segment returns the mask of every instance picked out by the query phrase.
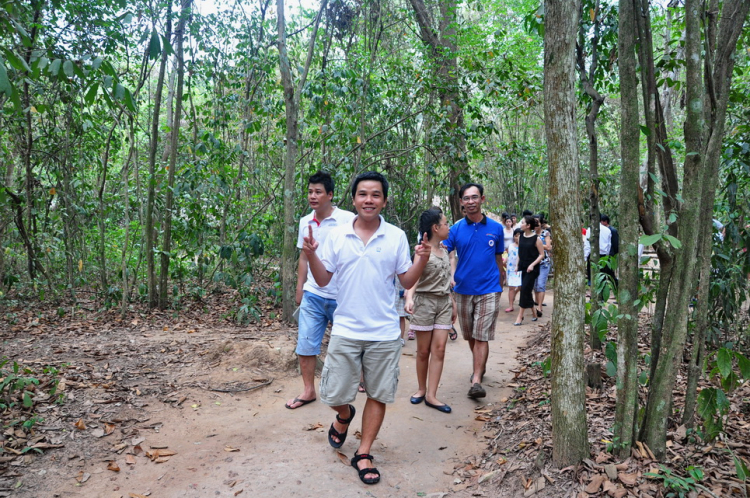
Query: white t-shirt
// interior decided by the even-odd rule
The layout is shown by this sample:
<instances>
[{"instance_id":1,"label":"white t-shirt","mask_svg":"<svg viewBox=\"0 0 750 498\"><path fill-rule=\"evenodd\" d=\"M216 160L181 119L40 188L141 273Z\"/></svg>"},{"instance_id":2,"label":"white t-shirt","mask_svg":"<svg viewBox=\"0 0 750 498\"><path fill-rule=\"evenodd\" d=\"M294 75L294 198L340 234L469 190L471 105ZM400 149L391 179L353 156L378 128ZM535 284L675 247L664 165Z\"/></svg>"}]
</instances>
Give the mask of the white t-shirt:
<instances>
[{"instance_id":1,"label":"white t-shirt","mask_svg":"<svg viewBox=\"0 0 750 498\"><path fill-rule=\"evenodd\" d=\"M394 277L406 272L412 265L407 237L402 230L386 222L381 215L379 228L366 245L354 231L354 221L331 230L318 255L326 269L338 277L338 305L334 314L331 335L338 335L356 340L377 341L390 341L400 338L399 316L394 306L395 285Z\"/></svg>"},{"instance_id":2,"label":"white t-shirt","mask_svg":"<svg viewBox=\"0 0 750 498\"><path fill-rule=\"evenodd\" d=\"M599 241L600 255L603 256L608 256L610 252L611 246L611 239L612 237L610 228L604 225L600 225Z\"/></svg>"},{"instance_id":3,"label":"white t-shirt","mask_svg":"<svg viewBox=\"0 0 750 498\"><path fill-rule=\"evenodd\" d=\"M352 221L355 217L354 213L334 207L330 216L321 221L315 219L315 210L300 220L298 234L297 247L301 249L303 244L303 238L309 234L309 226L313 227L313 236L322 246L328 235L331 230L336 227ZM336 276L334 275L330 283L324 288L319 287L315 281L308 266L307 279L302 289L327 299L337 299L337 287Z\"/></svg>"}]
</instances>

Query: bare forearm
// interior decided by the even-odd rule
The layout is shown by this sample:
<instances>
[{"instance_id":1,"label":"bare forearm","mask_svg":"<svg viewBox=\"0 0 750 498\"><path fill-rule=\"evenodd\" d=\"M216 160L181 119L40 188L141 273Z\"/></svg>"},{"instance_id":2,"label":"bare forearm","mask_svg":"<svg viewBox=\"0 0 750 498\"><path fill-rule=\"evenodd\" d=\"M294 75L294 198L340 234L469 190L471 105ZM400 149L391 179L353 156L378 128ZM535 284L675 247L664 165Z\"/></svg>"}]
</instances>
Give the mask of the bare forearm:
<instances>
[{"instance_id":1,"label":"bare forearm","mask_svg":"<svg viewBox=\"0 0 750 498\"><path fill-rule=\"evenodd\" d=\"M314 253L308 256L308 264L311 272L318 286L324 287L330 283L333 274L327 270L317 255Z\"/></svg>"},{"instance_id":2,"label":"bare forearm","mask_svg":"<svg viewBox=\"0 0 750 498\"><path fill-rule=\"evenodd\" d=\"M417 257L413 265L404 273L398 276L401 284L405 288L410 289L415 286L419 279L426 265L428 258Z\"/></svg>"}]
</instances>

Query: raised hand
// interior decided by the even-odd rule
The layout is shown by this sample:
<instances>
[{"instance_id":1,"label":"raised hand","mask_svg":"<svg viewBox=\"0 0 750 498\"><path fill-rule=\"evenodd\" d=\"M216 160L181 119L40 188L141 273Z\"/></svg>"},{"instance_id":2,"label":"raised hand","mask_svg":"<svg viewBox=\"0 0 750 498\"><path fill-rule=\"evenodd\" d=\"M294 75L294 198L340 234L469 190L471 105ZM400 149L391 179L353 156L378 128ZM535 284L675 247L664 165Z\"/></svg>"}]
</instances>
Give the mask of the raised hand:
<instances>
[{"instance_id":1,"label":"raised hand","mask_svg":"<svg viewBox=\"0 0 750 498\"><path fill-rule=\"evenodd\" d=\"M427 233L425 232L420 242L420 244L416 246L415 251L415 255L424 258L429 258L431 251L431 247L428 241L427 237Z\"/></svg>"},{"instance_id":2,"label":"raised hand","mask_svg":"<svg viewBox=\"0 0 750 498\"><path fill-rule=\"evenodd\" d=\"M302 250L309 256L314 254L319 245L318 241L315 240L313 234L312 225L308 226L309 230L309 235L303 238L303 245Z\"/></svg>"}]
</instances>

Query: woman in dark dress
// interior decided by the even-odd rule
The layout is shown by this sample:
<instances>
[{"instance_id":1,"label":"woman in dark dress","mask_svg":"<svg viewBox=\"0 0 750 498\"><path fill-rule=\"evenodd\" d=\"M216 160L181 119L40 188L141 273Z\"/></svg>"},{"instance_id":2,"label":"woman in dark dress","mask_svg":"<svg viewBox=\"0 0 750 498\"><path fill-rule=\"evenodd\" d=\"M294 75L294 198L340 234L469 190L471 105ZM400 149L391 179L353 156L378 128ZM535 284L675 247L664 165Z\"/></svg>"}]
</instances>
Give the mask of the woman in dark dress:
<instances>
[{"instance_id":1,"label":"woman in dark dress","mask_svg":"<svg viewBox=\"0 0 750 498\"><path fill-rule=\"evenodd\" d=\"M523 232L520 237L518 251L519 255L518 270L522 272L522 282L520 290L519 308L519 312L514 325L518 326L522 324L525 310L530 310L532 315L532 321L537 321L537 317L534 311L535 302L533 296L533 289L534 283L539 273L539 264L544 255L544 250L542 242L534 231L537 220L531 216L524 216L521 222L520 227Z\"/></svg>"}]
</instances>

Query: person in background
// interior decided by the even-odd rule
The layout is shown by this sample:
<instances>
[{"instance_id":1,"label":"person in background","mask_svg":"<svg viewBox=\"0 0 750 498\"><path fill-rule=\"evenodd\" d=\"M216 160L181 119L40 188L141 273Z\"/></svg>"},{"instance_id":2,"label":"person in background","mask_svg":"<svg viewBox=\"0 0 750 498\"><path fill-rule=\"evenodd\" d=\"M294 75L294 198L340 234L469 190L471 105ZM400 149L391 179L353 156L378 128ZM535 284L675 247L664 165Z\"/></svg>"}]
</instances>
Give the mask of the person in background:
<instances>
[{"instance_id":1,"label":"person in background","mask_svg":"<svg viewBox=\"0 0 750 498\"><path fill-rule=\"evenodd\" d=\"M519 258L518 247L519 239L522 231L520 228L514 230L513 240L507 249L508 258L507 259L507 285L509 300L509 307L504 311L507 313L513 312L515 297L520 287L522 280L522 276L520 271L518 271L518 264Z\"/></svg>"},{"instance_id":2,"label":"person in background","mask_svg":"<svg viewBox=\"0 0 750 498\"><path fill-rule=\"evenodd\" d=\"M551 269L552 263L550 256L552 248L552 238L550 232L542 227L547 224L542 215L535 215L536 223L535 231L542 243L544 251L544 256L539 265L539 274L534 284L534 288L536 307L536 311L537 317L543 317L542 307L544 302L548 277Z\"/></svg>"},{"instance_id":3,"label":"person in background","mask_svg":"<svg viewBox=\"0 0 750 498\"><path fill-rule=\"evenodd\" d=\"M522 325L525 310L531 309L532 313L532 321L538 321L534 308L535 303L533 296L533 291L534 283L539 273L539 264L543 258L544 254L544 249L541 240L537 235L534 230L536 223L536 219L528 215L521 220L521 228L523 232L519 239L519 261L518 270L522 272L522 279L519 302L519 312L514 325L518 326Z\"/></svg>"},{"instance_id":4,"label":"person in background","mask_svg":"<svg viewBox=\"0 0 750 498\"><path fill-rule=\"evenodd\" d=\"M297 353L303 382L303 391L284 405L289 409L296 409L317 400L314 381L317 358L321 351L321 345L328 323L332 321L337 304L337 286L335 278L324 288L317 285L308 268L307 255L302 251L299 257L296 294L296 301L299 306ZM325 241L328 234L333 228L351 222L354 218L354 214L336 207L332 203L334 192L334 181L329 173L319 171L308 178L308 203L313 212L300 219L297 246L302 249L304 237L311 228L318 241Z\"/></svg>"},{"instance_id":5,"label":"person in background","mask_svg":"<svg viewBox=\"0 0 750 498\"><path fill-rule=\"evenodd\" d=\"M457 305L459 323L464 337L467 341L472 352L473 364L473 372L468 396L473 399L486 397L486 392L481 385L486 368L489 351L489 341L494 339L495 328L502 290L500 279L504 239L502 225L486 216L482 211L482 204L486 201L482 184L468 183L459 188L459 196L466 216L451 227L449 236L444 244L450 255L455 297Z\"/></svg>"},{"instance_id":6,"label":"person in background","mask_svg":"<svg viewBox=\"0 0 750 498\"><path fill-rule=\"evenodd\" d=\"M411 404L418 404L424 401L425 405L444 413L451 413L451 407L437 399L437 390L439 385L444 363L446 343L456 317L456 304L450 292L451 274L450 257L441 242L448 238L450 226L445 216L439 208L434 207L422 213L419 226L420 233L426 234L428 243L431 247L430 258L417 285L409 289L406 296L406 311L412 315L409 329L417 334L417 349L416 366L418 389L410 398Z\"/></svg>"}]
</instances>

